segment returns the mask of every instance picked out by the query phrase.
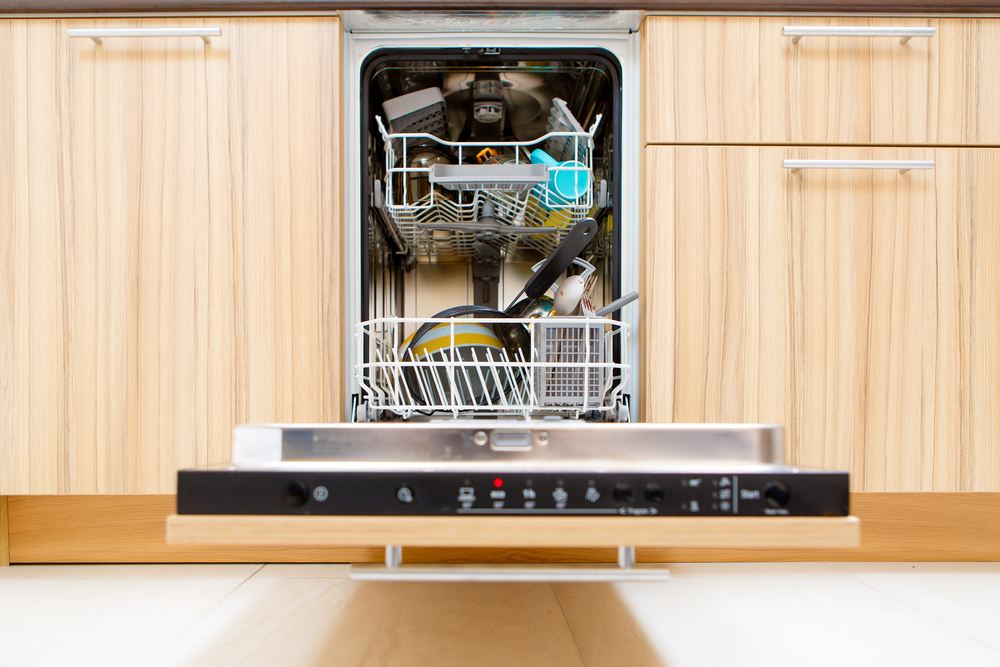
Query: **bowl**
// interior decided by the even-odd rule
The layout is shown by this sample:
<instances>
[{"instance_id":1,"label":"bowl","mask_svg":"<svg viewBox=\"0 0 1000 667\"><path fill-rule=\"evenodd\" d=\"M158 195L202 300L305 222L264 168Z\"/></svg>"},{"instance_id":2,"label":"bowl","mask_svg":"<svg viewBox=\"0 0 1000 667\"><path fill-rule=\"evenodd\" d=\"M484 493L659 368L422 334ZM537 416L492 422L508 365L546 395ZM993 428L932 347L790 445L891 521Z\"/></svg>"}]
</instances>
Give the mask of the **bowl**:
<instances>
[{"instance_id":1,"label":"bowl","mask_svg":"<svg viewBox=\"0 0 1000 667\"><path fill-rule=\"evenodd\" d=\"M419 365L403 367L407 386L416 403L428 406L476 407L498 402L506 382L506 374L500 364L495 364L497 371L495 375L489 368L489 359L499 363L504 346L491 325L479 323L469 319L455 318L454 323L442 322L429 328L423 327L405 341L403 347L402 361L410 362L410 353Z\"/></svg>"}]
</instances>

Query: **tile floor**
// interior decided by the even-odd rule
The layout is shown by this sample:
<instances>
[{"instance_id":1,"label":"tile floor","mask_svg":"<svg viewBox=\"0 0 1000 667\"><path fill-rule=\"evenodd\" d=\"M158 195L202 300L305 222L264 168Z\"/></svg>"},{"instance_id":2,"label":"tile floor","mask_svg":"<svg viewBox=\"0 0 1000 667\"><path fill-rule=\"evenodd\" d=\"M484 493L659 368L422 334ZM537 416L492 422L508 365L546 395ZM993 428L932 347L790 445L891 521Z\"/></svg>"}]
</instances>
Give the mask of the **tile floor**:
<instances>
[{"instance_id":1,"label":"tile floor","mask_svg":"<svg viewBox=\"0 0 1000 667\"><path fill-rule=\"evenodd\" d=\"M368 665L501 666L600 666L669 667L811 665L979 665L1000 666L1000 563L771 563L765 564L674 564L670 581L658 583L598 584L462 584L352 582L345 565L150 565L16 566L0 569L0 666L150 665L155 667L254 665L310 667Z\"/></svg>"}]
</instances>

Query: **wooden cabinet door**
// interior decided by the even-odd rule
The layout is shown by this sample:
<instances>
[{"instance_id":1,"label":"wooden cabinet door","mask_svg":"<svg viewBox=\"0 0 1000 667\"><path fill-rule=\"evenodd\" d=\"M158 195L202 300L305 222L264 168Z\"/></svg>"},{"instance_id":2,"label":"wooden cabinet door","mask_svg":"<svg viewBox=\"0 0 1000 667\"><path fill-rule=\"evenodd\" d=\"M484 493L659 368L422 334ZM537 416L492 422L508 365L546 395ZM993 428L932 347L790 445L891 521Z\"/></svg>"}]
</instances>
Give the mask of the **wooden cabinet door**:
<instances>
[{"instance_id":1,"label":"wooden cabinet door","mask_svg":"<svg viewBox=\"0 0 1000 667\"><path fill-rule=\"evenodd\" d=\"M993 110L1000 93L1000 84L994 74L1000 66L1000 19L972 19L767 17L649 17L644 26L645 139L649 143L949 144L1000 144L1000 120ZM808 36L795 43L782 33L784 26L888 28L893 27L935 28L934 37L914 37L902 45L897 37Z\"/></svg>"},{"instance_id":2,"label":"wooden cabinet door","mask_svg":"<svg viewBox=\"0 0 1000 667\"><path fill-rule=\"evenodd\" d=\"M647 147L642 320L644 420L675 422L759 422L784 424L790 464L850 471L856 491L999 491L1000 477L1000 249L1000 149L887 149L792 147L689 147ZM822 169L794 171L782 167L784 159L933 160L936 168L921 171Z\"/></svg>"},{"instance_id":3,"label":"wooden cabinet door","mask_svg":"<svg viewBox=\"0 0 1000 667\"><path fill-rule=\"evenodd\" d=\"M229 460L232 425L241 421L336 420L339 416L339 219L336 206L339 25L335 19L146 19L125 21L0 21L0 93L14 111L0 119L3 181L14 186L0 189L0 241L4 260L0 283L0 493L173 493L178 468ZM105 38L102 44L66 37L70 27L185 27L220 26L223 34L207 44L197 37Z\"/></svg>"}]
</instances>

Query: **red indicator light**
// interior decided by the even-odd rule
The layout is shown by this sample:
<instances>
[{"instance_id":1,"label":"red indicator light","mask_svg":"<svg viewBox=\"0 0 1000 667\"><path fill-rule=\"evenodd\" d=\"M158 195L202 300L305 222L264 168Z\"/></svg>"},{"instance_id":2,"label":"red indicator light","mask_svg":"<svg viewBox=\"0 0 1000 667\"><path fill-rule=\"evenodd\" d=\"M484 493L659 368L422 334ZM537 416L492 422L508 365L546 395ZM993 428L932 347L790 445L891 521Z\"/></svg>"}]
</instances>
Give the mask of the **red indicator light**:
<instances>
[{"instance_id":1,"label":"red indicator light","mask_svg":"<svg viewBox=\"0 0 1000 667\"><path fill-rule=\"evenodd\" d=\"M503 486L503 482L501 478L497 478L495 479L494 480L494 486L498 488Z\"/></svg>"}]
</instances>

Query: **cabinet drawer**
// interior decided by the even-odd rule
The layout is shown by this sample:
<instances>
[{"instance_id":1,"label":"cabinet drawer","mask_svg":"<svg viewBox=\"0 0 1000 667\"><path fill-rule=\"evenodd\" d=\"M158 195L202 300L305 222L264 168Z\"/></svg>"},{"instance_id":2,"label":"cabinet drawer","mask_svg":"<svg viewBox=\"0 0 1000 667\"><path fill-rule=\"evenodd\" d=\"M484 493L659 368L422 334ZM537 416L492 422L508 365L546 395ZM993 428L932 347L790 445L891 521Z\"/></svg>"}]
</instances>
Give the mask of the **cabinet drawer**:
<instances>
[{"instance_id":1,"label":"cabinet drawer","mask_svg":"<svg viewBox=\"0 0 1000 667\"><path fill-rule=\"evenodd\" d=\"M994 73L1000 65L1000 20L857 18L649 17L644 27L646 113L645 140L650 143L950 144L1000 144L1000 119L995 112L1000 86ZM915 36L902 45L898 36L804 36L795 44L792 36L783 34L785 28L880 30L907 28L935 29L932 36Z\"/></svg>"},{"instance_id":2,"label":"cabinet drawer","mask_svg":"<svg viewBox=\"0 0 1000 667\"><path fill-rule=\"evenodd\" d=\"M646 421L784 423L789 461L798 466L850 470L854 491L1000 491L1000 461L995 454L1000 432L1000 196L993 184L1000 182L1000 150L988 149L655 146L646 148L646 208L644 237L643 388ZM895 169L788 169L784 160L933 160L935 168L901 173Z\"/></svg>"}]
</instances>

